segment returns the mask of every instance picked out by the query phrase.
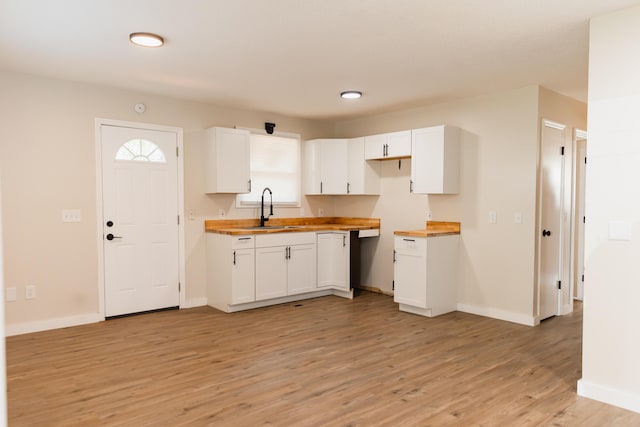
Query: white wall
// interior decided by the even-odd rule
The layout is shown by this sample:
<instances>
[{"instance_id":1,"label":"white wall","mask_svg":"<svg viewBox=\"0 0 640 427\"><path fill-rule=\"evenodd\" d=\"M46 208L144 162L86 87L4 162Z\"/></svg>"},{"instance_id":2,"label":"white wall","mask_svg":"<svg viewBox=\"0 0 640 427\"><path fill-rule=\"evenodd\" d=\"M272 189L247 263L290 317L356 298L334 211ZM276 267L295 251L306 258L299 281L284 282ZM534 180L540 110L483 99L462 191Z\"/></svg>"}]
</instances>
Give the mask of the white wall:
<instances>
[{"instance_id":1,"label":"white wall","mask_svg":"<svg viewBox=\"0 0 640 427\"><path fill-rule=\"evenodd\" d=\"M290 118L262 112L235 110L222 107L93 85L67 82L0 71L0 168L4 171L2 184L5 251L5 286L18 288L18 301L6 304L7 331L23 331L83 322L94 318L98 311L97 276L96 197L94 122L95 117L182 127L184 132L185 194L185 210L195 209L197 219L185 222L186 248L187 303L201 303L205 297L205 258L204 219L217 217L219 208L224 208L231 217L255 217L255 209L235 209L233 196L204 194L201 144L204 128L212 126L240 126L262 128L265 121L276 122L277 130L302 134L302 140L330 135L334 129L320 123ZM333 199L304 201L303 205L308 216L321 205L329 216L333 213ZM82 222L77 224L61 223L62 209L81 209ZM37 299L27 301L23 298L26 285L37 285ZM276 209L276 216L298 216L299 209ZM141 115L133 112L133 105L139 102L147 104L147 112Z\"/></svg>"},{"instance_id":2,"label":"white wall","mask_svg":"<svg viewBox=\"0 0 640 427\"><path fill-rule=\"evenodd\" d=\"M594 18L591 23L588 131L586 201L586 229L583 346L583 376L578 385L579 394L640 412L640 338L638 326L640 322L640 282L637 268L640 257L640 201L638 186L640 182L640 135L637 128L640 107L640 8L634 8ZM615 240L610 238L610 227L619 221L623 228L628 227L628 240Z\"/></svg>"}]
</instances>

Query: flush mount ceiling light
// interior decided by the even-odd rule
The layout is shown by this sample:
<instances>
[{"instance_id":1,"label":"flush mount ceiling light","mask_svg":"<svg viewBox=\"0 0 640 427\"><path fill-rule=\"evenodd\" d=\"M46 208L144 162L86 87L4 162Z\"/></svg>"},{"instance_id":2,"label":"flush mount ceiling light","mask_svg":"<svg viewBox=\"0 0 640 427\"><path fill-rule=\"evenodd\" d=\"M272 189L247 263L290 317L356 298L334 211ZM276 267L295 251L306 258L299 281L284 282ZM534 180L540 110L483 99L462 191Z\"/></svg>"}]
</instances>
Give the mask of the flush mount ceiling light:
<instances>
[{"instance_id":1,"label":"flush mount ceiling light","mask_svg":"<svg viewBox=\"0 0 640 427\"><path fill-rule=\"evenodd\" d=\"M358 91L343 91L342 93L341 91L340 97L344 99L356 99L361 97L362 96L362 92Z\"/></svg>"},{"instance_id":2,"label":"flush mount ceiling light","mask_svg":"<svg viewBox=\"0 0 640 427\"><path fill-rule=\"evenodd\" d=\"M129 38L132 43L139 46L148 47L161 47L164 43L164 39L160 36L152 33L140 32L130 33Z\"/></svg>"}]
</instances>

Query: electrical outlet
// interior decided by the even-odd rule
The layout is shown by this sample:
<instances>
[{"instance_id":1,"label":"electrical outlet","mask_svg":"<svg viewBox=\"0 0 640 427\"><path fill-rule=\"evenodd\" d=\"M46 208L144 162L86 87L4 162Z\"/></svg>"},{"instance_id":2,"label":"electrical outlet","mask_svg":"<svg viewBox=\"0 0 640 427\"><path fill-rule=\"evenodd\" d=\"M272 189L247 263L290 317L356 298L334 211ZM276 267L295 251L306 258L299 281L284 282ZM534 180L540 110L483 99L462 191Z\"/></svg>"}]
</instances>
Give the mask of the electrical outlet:
<instances>
[{"instance_id":1,"label":"electrical outlet","mask_svg":"<svg viewBox=\"0 0 640 427\"><path fill-rule=\"evenodd\" d=\"M17 291L15 287L10 287L5 289L5 300L8 302L16 301L17 299Z\"/></svg>"},{"instance_id":2,"label":"electrical outlet","mask_svg":"<svg viewBox=\"0 0 640 427\"><path fill-rule=\"evenodd\" d=\"M514 223L517 224L522 224L523 222L523 217L521 212L515 212L514 217Z\"/></svg>"},{"instance_id":3,"label":"electrical outlet","mask_svg":"<svg viewBox=\"0 0 640 427\"><path fill-rule=\"evenodd\" d=\"M81 217L80 210L63 210L62 213L62 222L67 223L77 222L81 222Z\"/></svg>"},{"instance_id":4,"label":"electrical outlet","mask_svg":"<svg viewBox=\"0 0 640 427\"><path fill-rule=\"evenodd\" d=\"M318 216L320 217L324 217L325 211L324 213L324 208L318 208Z\"/></svg>"},{"instance_id":5,"label":"electrical outlet","mask_svg":"<svg viewBox=\"0 0 640 427\"><path fill-rule=\"evenodd\" d=\"M489 223L494 224L498 223L497 222L497 212L495 211L490 211L489 214Z\"/></svg>"},{"instance_id":6,"label":"electrical outlet","mask_svg":"<svg viewBox=\"0 0 640 427\"><path fill-rule=\"evenodd\" d=\"M25 297L27 300L36 298L36 286L34 285L30 285L25 287Z\"/></svg>"},{"instance_id":7,"label":"electrical outlet","mask_svg":"<svg viewBox=\"0 0 640 427\"><path fill-rule=\"evenodd\" d=\"M427 220L431 220L433 219L432 212L433 211L427 211Z\"/></svg>"},{"instance_id":8,"label":"electrical outlet","mask_svg":"<svg viewBox=\"0 0 640 427\"><path fill-rule=\"evenodd\" d=\"M189 209L188 212L188 219L193 221L195 218L196 214L195 209Z\"/></svg>"},{"instance_id":9,"label":"electrical outlet","mask_svg":"<svg viewBox=\"0 0 640 427\"><path fill-rule=\"evenodd\" d=\"M225 210L221 208L220 210L219 208L219 217L225 217Z\"/></svg>"}]
</instances>

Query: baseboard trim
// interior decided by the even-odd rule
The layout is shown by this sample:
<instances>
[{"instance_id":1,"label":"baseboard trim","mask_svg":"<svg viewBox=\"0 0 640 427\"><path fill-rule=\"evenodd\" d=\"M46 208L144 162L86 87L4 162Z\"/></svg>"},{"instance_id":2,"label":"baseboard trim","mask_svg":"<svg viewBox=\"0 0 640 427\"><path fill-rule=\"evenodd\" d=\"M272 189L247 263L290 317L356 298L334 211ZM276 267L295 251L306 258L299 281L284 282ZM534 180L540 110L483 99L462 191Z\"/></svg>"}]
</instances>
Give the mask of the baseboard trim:
<instances>
[{"instance_id":1,"label":"baseboard trim","mask_svg":"<svg viewBox=\"0 0 640 427\"><path fill-rule=\"evenodd\" d=\"M202 297L204 298L194 298L185 300L185 301L184 305L180 307L182 309L193 308L197 307L206 306L208 301L206 297Z\"/></svg>"},{"instance_id":2,"label":"baseboard trim","mask_svg":"<svg viewBox=\"0 0 640 427\"><path fill-rule=\"evenodd\" d=\"M104 316L102 316L98 313L89 313L79 315L56 318L37 321L5 325L5 332L6 336L11 336L43 331L62 328L76 326L104 321Z\"/></svg>"},{"instance_id":3,"label":"baseboard trim","mask_svg":"<svg viewBox=\"0 0 640 427\"><path fill-rule=\"evenodd\" d=\"M577 394L580 396L595 400L635 412L640 413L640 395L626 392L580 379L577 383Z\"/></svg>"},{"instance_id":4,"label":"baseboard trim","mask_svg":"<svg viewBox=\"0 0 640 427\"><path fill-rule=\"evenodd\" d=\"M524 325L529 326L535 326L540 322L536 322L535 316L529 316L504 310L487 307L482 307L466 304L457 303L457 310L463 312L482 316Z\"/></svg>"}]
</instances>

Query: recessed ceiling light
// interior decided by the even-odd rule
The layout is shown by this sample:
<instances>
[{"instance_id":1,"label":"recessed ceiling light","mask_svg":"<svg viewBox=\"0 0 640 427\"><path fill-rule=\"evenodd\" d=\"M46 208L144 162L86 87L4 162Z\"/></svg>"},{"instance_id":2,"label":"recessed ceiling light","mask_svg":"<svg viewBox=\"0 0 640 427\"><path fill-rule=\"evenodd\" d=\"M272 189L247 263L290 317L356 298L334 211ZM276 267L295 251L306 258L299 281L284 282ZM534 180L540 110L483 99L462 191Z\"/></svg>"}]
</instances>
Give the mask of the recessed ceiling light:
<instances>
[{"instance_id":1,"label":"recessed ceiling light","mask_svg":"<svg viewBox=\"0 0 640 427\"><path fill-rule=\"evenodd\" d=\"M341 98L346 99L356 99L361 97L362 96L362 92L358 91L345 91L340 94Z\"/></svg>"},{"instance_id":2,"label":"recessed ceiling light","mask_svg":"<svg viewBox=\"0 0 640 427\"><path fill-rule=\"evenodd\" d=\"M131 33L129 37L131 42L136 45L146 47L161 47L164 43L164 39L160 36L152 33L138 32L134 32L136 33Z\"/></svg>"}]
</instances>

